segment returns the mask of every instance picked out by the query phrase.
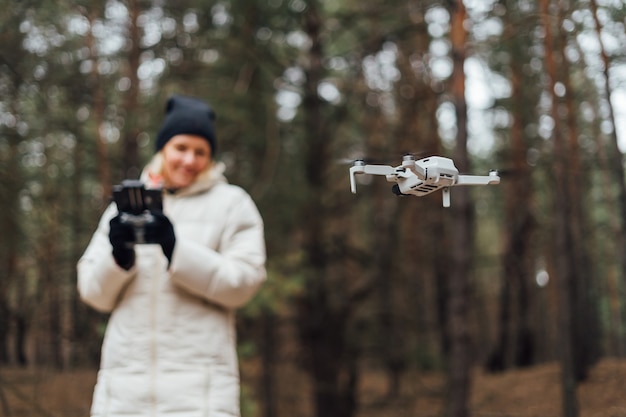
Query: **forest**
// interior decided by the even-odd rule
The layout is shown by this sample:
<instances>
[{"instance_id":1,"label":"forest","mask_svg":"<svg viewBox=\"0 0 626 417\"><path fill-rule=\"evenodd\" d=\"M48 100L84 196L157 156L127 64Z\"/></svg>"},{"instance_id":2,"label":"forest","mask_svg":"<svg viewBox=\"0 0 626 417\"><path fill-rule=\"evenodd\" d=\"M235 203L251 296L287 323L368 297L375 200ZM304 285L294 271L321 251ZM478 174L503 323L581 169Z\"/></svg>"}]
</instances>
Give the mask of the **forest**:
<instances>
[{"instance_id":1,"label":"forest","mask_svg":"<svg viewBox=\"0 0 626 417\"><path fill-rule=\"evenodd\" d=\"M242 417L365 417L377 413L358 393L378 375L387 402L397 398L409 384L417 398L432 395L406 376L442 375L441 407L430 416L477 417L471 401L476 372L489 376L539 366L557 366L557 415L581 416L580 387L603 359L618 360L626 355L626 187L623 153L626 149L626 11L623 0L176 0L0 0L4 12L0 16L0 415L53 416L27 398L33 409L23 415L12 407L16 374L44 369L50 372L96 371L107 317L82 304L76 289L76 265L110 199L113 185L137 176L154 151L153 140L163 119L165 102L172 93L205 98L215 108L219 159L226 164L228 181L250 192L265 222L268 279L258 295L237 314L238 345L242 369ZM385 177L360 175L357 195L350 192L349 170L354 160L397 166L408 153L418 158L438 155L452 159L461 174L484 175L495 168L501 177L499 186L452 188L450 208L442 208L441 191L422 197L394 195Z\"/></svg>"}]
</instances>

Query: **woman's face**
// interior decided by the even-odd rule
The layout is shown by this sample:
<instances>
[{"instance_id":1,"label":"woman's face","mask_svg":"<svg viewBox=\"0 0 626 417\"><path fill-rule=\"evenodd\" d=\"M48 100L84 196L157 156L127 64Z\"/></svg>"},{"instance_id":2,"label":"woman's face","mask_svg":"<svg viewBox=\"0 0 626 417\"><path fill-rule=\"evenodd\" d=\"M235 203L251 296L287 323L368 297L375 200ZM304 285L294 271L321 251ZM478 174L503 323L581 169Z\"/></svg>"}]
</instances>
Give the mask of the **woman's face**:
<instances>
[{"instance_id":1,"label":"woman's face","mask_svg":"<svg viewBox=\"0 0 626 417\"><path fill-rule=\"evenodd\" d=\"M206 139L196 135L180 134L171 138L166 144L163 149L163 175L166 187L171 188L183 188L192 184L200 173L207 169L211 161L211 149L209 144Z\"/></svg>"}]
</instances>

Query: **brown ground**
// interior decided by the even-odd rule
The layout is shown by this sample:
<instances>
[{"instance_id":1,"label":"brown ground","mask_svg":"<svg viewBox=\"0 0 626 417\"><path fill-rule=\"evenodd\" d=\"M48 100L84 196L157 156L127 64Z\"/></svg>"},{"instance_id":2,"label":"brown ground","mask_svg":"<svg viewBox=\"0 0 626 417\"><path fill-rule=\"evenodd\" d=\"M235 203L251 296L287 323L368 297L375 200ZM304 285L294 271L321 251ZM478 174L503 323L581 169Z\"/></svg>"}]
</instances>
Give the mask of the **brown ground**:
<instances>
[{"instance_id":1,"label":"brown ground","mask_svg":"<svg viewBox=\"0 0 626 417\"><path fill-rule=\"evenodd\" d=\"M13 417L39 416L48 417L87 417L95 376L94 371L77 371L58 373L40 370L0 369L0 416ZM555 363L524 370L512 371L497 375L488 375L477 371L473 380L471 407L473 417L559 417L561 409L559 371ZM436 373L423 373L407 375L403 381L400 395L392 399L386 398L386 380L383 373L370 372L364 375L360 390L360 411L357 417L435 417L440 415L443 392L443 377ZM605 359L593 369L588 380L578 388L580 417L626 417L626 360ZM306 391L300 382L306 379L294 374L292 378L285 374L278 388L281 395L280 414L292 417L308 417L311 413L302 409L308 403Z\"/></svg>"}]
</instances>

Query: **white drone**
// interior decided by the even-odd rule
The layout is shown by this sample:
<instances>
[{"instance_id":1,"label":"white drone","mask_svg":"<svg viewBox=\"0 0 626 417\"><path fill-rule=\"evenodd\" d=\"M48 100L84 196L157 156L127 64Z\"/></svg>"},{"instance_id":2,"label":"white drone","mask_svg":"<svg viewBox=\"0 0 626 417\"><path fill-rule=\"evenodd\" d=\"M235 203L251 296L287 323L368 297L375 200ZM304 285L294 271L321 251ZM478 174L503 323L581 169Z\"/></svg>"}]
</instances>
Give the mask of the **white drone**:
<instances>
[{"instance_id":1,"label":"white drone","mask_svg":"<svg viewBox=\"0 0 626 417\"><path fill-rule=\"evenodd\" d=\"M433 156L417 160L411 155L404 155L401 165L395 167L384 165L367 165L363 160L356 160L350 170L350 181L352 193L356 193L356 187L355 174L385 175L388 182L395 182L393 192L398 195L407 195L424 196L440 189L443 193L443 207L450 207L450 187L465 185L488 185L501 183L498 171L490 171L488 176L461 175L451 159L438 156Z\"/></svg>"}]
</instances>

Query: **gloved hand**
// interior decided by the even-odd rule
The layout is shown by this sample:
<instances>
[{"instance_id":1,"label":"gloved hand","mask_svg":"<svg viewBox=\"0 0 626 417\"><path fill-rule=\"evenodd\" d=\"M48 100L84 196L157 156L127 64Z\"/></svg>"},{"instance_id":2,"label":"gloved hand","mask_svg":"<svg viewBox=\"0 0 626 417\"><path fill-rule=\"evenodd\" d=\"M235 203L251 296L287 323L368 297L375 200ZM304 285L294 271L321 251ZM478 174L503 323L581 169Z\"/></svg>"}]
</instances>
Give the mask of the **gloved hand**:
<instances>
[{"instance_id":1,"label":"gloved hand","mask_svg":"<svg viewBox=\"0 0 626 417\"><path fill-rule=\"evenodd\" d=\"M155 219L144 227L144 236L146 243L156 243L161 246L164 254L168 260L168 266L171 261L176 239L173 226L170 220L161 211L152 211L151 213Z\"/></svg>"},{"instance_id":2,"label":"gloved hand","mask_svg":"<svg viewBox=\"0 0 626 417\"><path fill-rule=\"evenodd\" d=\"M117 264L125 270L129 270L135 263L135 253L132 245L135 243L135 236L133 227L131 225L122 223L119 214L110 220L109 240L113 248L112 253Z\"/></svg>"}]
</instances>

